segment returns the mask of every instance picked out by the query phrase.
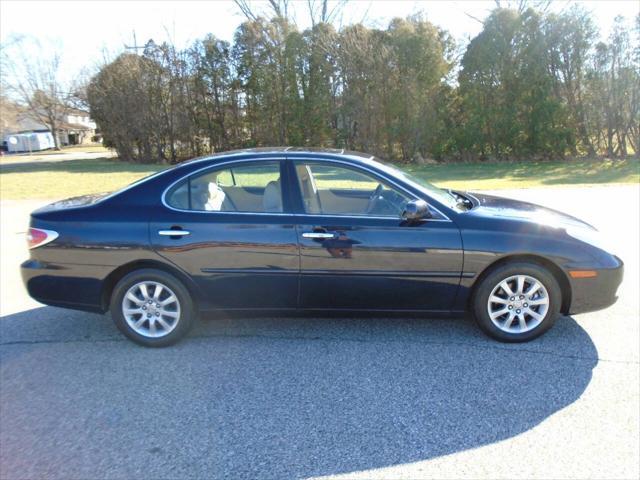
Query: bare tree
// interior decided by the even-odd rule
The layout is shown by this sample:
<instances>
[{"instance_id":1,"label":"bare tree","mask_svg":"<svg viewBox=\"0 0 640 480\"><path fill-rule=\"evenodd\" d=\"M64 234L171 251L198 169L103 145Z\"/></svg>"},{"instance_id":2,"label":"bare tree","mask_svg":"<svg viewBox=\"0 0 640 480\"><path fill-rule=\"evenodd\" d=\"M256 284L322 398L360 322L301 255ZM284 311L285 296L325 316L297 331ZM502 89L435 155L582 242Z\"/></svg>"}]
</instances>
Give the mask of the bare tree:
<instances>
[{"instance_id":1,"label":"bare tree","mask_svg":"<svg viewBox=\"0 0 640 480\"><path fill-rule=\"evenodd\" d=\"M257 20L257 16L254 12L247 0L234 0L234 2L241 12L249 21L253 21Z\"/></svg>"},{"instance_id":2,"label":"bare tree","mask_svg":"<svg viewBox=\"0 0 640 480\"><path fill-rule=\"evenodd\" d=\"M348 2L348 0L338 0L331 9L330 9L328 0L307 0L307 4L312 26L314 26L319 23L332 23L337 16Z\"/></svg>"},{"instance_id":3,"label":"bare tree","mask_svg":"<svg viewBox=\"0 0 640 480\"><path fill-rule=\"evenodd\" d=\"M290 7L292 2L289 0L268 0L267 4L269 8L266 11L255 8L252 4L251 0L233 0L240 11L249 21L255 21L260 17L285 19L295 25L295 14ZM308 13L312 26L322 23L333 23L342 11L349 0L336 0L330 4L329 0L306 0Z\"/></svg>"},{"instance_id":4,"label":"bare tree","mask_svg":"<svg viewBox=\"0 0 640 480\"><path fill-rule=\"evenodd\" d=\"M268 3L272 11L272 15L277 18L289 19L289 0L268 0ZM234 2L241 12L249 21L256 21L260 17L262 12L255 10L252 6L250 0L234 0Z\"/></svg>"},{"instance_id":5,"label":"bare tree","mask_svg":"<svg viewBox=\"0 0 640 480\"><path fill-rule=\"evenodd\" d=\"M495 2L496 8L512 9L522 13L529 8L533 8L537 11L544 13L548 10L553 1L554 0L494 0Z\"/></svg>"},{"instance_id":6,"label":"bare tree","mask_svg":"<svg viewBox=\"0 0 640 480\"><path fill-rule=\"evenodd\" d=\"M4 137L5 133L10 133L15 130L18 124L18 118L21 112L21 108L3 94L0 94L0 137Z\"/></svg>"},{"instance_id":7,"label":"bare tree","mask_svg":"<svg viewBox=\"0 0 640 480\"><path fill-rule=\"evenodd\" d=\"M10 65L10 57L8 53L10 49L21 41L22 37L18 35L10 35L7 39L0 44L0 137L4 137L5 133L13 131L17 128L18 118L21 112L21 108L8 95L9 91L8 78L8 73Z\"/></svg>"},{"instance_id":8,"label":"bare tree","mask_svg":"<svg viewBox=\"0 0 640 480\"><path fill-rule=\"evenodd\" d=\"M53 137L55 150L60 150L59 140L57 135L60 123L69 109L69 103L71 96L69 89L65 87L60 75L60 57L59 53L53 53L51 56L33 60L24 55L15 60L7 55L3 61L6 65L10 78L4 78L8 94L24 107L23 115L45 126L51 131Z\"/></svg>"}]
</instances>

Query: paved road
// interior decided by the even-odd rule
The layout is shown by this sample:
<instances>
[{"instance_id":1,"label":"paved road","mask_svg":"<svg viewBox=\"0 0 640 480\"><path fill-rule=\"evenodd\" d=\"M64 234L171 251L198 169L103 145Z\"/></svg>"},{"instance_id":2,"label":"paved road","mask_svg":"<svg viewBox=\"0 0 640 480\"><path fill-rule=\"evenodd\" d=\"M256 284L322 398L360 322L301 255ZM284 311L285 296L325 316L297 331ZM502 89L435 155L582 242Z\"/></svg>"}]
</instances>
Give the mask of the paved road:
<instances>
[{"instance_id":1,"label":"paved road","mask_svg":"<svg viewBox=\"0 0 640 480\"><path fill-rule=\"evenodd\" d=\"M303 478L341 475L352 478L638 478L640 457L638 249L640 190L637 186L514 191L501 193L546 204L587 219L614 238L628 267L619 302L609 310L563 319L540 340L524 345L504 345L485 339L468 320L414 319L270 319L212 320L202 323L185 342L164 350L144 349L122 339L107 317L44 307L25 297L15 267L26 254L23 246L24 214L36 205L32 202L2 202L1 214L0 423L0 478Z\"/></svg>"}]
</instances>

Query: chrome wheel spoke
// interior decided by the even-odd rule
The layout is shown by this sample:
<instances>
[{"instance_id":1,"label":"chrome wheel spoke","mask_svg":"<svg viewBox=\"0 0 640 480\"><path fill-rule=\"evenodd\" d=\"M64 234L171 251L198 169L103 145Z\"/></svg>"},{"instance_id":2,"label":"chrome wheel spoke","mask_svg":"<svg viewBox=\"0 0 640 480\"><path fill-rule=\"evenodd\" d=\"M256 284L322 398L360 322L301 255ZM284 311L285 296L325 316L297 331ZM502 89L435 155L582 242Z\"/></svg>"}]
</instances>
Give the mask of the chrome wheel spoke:
<instances>
[{"instance_id":1,"label":"chrome wheel spoke","mask_svg":"<svg viewBox=\"0 0 640 480\"><path fill-rule=\"evenodd\" d=\"M530 296L531 295L538 291L541 287L541 285L539 282L535 281L530 287L527 291L526 294Z\"/></svg>"},{"instance_id":2,"label":"chrome wheel spoke","mask_svg":"<svg viewBox=\"0 0 640 480\"><path fill-rule=\"evenodd\" d=\"M139 285L139 289L142 294L144 300L148 300L149 299L149 295L147 285L148 284L142 283L140 284Z\"/></svg>"},{"instance_id":3,"label":"chrome wheel spoke","mask_svg":"<svg viewBox=\"0 0 640 480\"><path fill-rule=\"evenodd\" d=\"M528 304L531 305L535 306L538 305L548 304L548 299L543 297L539 298L528 301Z\"/></svg>"},{"instance_id":4,"label":"chrome wheel spoke","mask_svg":"<svg viewBox=\"0 0 640 480\"><path fill-rule=\"evenodd\" d=\"M505 314L509 312L508 308L506 307L503 308L503 309L490 313L491 318L494 319L498 318Z\"/></svg>"},{"instance_id":5,"label":"chrome wheel spoke","mask_svg":"<svg viewBox=\"0 0 640 480\"><path fill-rule=\"evenodd\" d=\"M181 308L179 299L169 287L156 281L142 281L132 286L126 293L122 301L121 311L128 326L139 335L150 338L157 338L165 336L174 330L180 321ZM171 310L165 309L170 305Z\"/></svg>"},{"instance_id":6,"label":"chrome wheel spoke","mask_svg":"<svg viewBox=\"0 0 640 480\"><path fill-rule=\"evenodd\" d=\"M133 324L134 328L140 328L142 325L147 319L145 316L143 316L139 319Z\"/></svg>"},{"instance_id":7,"label":"chrome wheel spoke","mask_svg":"<svg viewBox=\"0 0 640 480\"><path fill-rule=\"evenodd\" d=\"M513 323L513 322L515 318L515 314L512 312L510 312L508 317L504 323L504 327L505 329L509 329Z\"/></svg>"},{"instance_id":8,"label":"chrome wheel spoke","mask_svg":"<svg viewBox=\"0 0 640 480\"><path fill-rule=\"evenodd\" d=\"M162 317L158 317L157 320L157 321L162 327L165 331L167 331L171 329L171 327Z\"/></svg>"},{"instance_id":9,"label":"chrome wheel spoke","mask_svg":"<svg viewBox=\"0 0 640 480\"><path fill-rule=\"evenodd\" d=\"M139 306L141 306L144 302L144 300L142 300L137 297L132 293L134 292L129 291L126 296L125 298Z\"/></svg>"},{"instance_id":10,"label":"chrome wheel spoke","mask_svg":"<svg viewBox=\"0 0 640 480\"><path fill-rule=\"evenodd\" d=\"M517 279L517 288L516 293L518 294L522 294L524 290L525 277L523 276L518 276Z\"/></svg>"},{"instance_id":11,"label":"chrome wheel spoke","mask_svg":"<svg viewBox=\"0 0 640 480\"><path fill-rule=\"evenodd\" d=\"M494 303L502 304L505 305L509 303L508 299L506 299L493 295L489 297L489 302Z\"/></svg>"},{"instance_id":12,"label":"chrome wheel spoke","mask_svg":"<svg viewBox=\"0 0 640 480\"><path fill-rule=\"evenodd\" d=\"M175 296L172 293L170 296L163 300L159 302L162 307L163 305L163 307L172 303L176 301L177 300Z\"/></svg>"},{"instance_id":13,"label":"chrome wheel spoke","mask_svg":"<svg viewBox=\"0 0 640 480\"><path fill-rule=\"evenodd\" d=\"M518 314L517 315L520 328L521 331L526 331L527 329L527 325L524 314L522 313Z\"/></svg>"},{"instance_id":14,"label":"chrome wheel spoke","mask_svg":"<svg viewBox=\"0 0 640 480\"><path fill-rule=\"evenodd\" d=\"M164 288L162 285L158 284L157 284L154 291L153 298L156 302L158 300Z\"/></svg>"},{"instance_id":15,"label":"chrome wheel spoke","mask_svg":"<svg viewBox=\"0 0 640 480\"><path fill-rule=\"evenodd\" d=\"M499 285L507 295L511 296L514 293L506 280Z\"/></svg>"},{"instance_id":16,"label":"chrome wheel spoke","mask_svg":"<svg viewBox=\"0 0 640 480\"><path fill-rule=\"evenodd\" d=\"M529 309L528 311L527 309L527 314L528 314L532 317L537 321L542 321L544 317L544 315L542 315L534 311Z\"/></svg>"}]
</instances>

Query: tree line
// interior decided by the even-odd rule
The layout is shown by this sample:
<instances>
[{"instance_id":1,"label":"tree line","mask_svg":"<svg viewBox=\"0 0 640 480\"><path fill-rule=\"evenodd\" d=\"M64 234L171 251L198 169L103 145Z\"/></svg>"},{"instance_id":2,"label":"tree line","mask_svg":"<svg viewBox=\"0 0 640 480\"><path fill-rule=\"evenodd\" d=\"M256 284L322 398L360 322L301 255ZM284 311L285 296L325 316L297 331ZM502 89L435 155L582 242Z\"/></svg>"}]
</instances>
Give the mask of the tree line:
<instances>
[{"instance_id":1,"label":"tree line","mask_svg":"<svg viewBox=\"0 0 640 480\"><path fill-rule=\"evenodd\" d=\"M603 155L623 158L640 150L640 14L631 29L618 17L608 39L598 42L598 31L590 15L578 6L557 14L524 7L519 9L495 8L483 23L482 31L462 49L449 34L420 15L394 19L383 29L356 24L336 30L324 12L311 27L301 32L280 10L268 18L249 14L230 43L210 35L181 50L171 44L148 42L141 54L124 53L102 67L87 85L86 98L93 119L98 123L106 145L116 148L121 158L129 161L174 163L190 157L236 148L283 145L336 147L368 152L386 159L405 162L433 158L440 160L534 159Z\"/></svg>"}]
</instances>

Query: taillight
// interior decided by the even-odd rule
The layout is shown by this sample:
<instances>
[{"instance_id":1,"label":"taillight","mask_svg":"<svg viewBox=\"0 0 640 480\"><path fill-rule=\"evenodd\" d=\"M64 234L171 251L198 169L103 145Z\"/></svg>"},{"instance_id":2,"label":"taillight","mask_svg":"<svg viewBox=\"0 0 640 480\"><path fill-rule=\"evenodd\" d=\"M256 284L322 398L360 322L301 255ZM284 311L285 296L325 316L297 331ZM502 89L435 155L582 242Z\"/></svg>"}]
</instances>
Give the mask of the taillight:
<instances>
[{"instance_id":1,"label":"taillight","mask_svg":"<svg viewBox=\"0 0 640 480\"><path fill-rule=\"evenodd\" d=\"M42 246L56 239L60 235L56 232L51 230L40 229L36 228L29 228L27 235L27 240L29 249L31 249Z\"/></svg>"}]
</instances>

